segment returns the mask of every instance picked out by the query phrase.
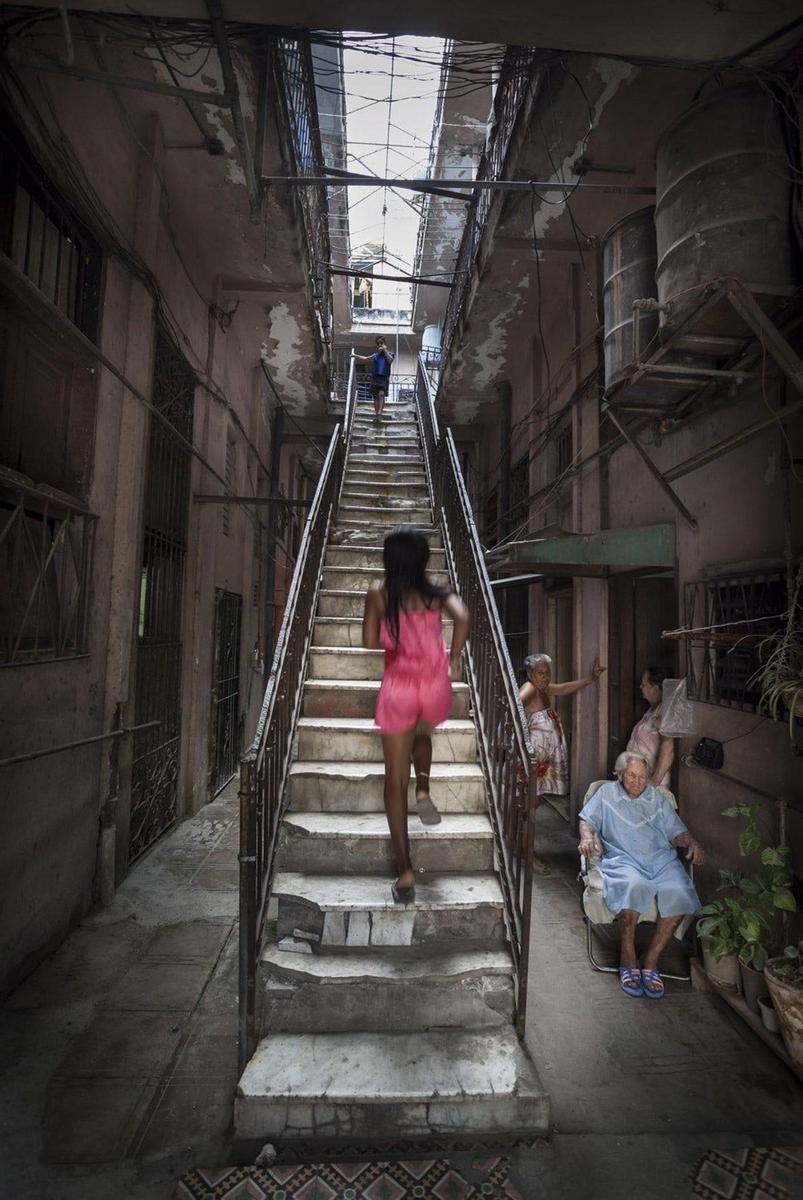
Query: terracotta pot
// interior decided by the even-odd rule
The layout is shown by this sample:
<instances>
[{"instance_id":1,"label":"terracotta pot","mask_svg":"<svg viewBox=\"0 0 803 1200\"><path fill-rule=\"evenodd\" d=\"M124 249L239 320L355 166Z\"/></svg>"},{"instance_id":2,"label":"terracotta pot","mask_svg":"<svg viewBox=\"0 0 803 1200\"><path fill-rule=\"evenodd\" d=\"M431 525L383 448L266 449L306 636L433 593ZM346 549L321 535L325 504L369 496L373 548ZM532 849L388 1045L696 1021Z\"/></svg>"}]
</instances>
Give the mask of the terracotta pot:
<instances>
[{"instance_id":1,"label":"terracotta pot","mask_svg":"<svg viewBox=\"0 0 803 1200\"><path fill-rule=\"evenodd\" d=\"M700 943L705 971L714 982L727 990L738 993L740 989L739 964L737 955L726 956L718 960L714 958L710 948L710 939L700 936Z\"/></svg>"},{"instance_id":2,"label":"terracotta pot","mask_svg":"<svg viewBox=\"0 0 803 1200\"><path fill-rule=\"evenodd\" d=\"M775 974L775 967L785 961L782 957L769 960L765 968L765 976L778 1018L784 1043L791 1058L799 1066L803 1067L803 985L794 985Z\"/></svg>"},{"instance_id":3,"label":"terracotta pot","mask_svg":"<svg viewBox=\"0 0 803 1200\"><path fill-rule=\"evenodd\" d=\"M764 1027L770 1032L776 1034L780 1034L780 1023L771 998L768 994L768 996L760 996L758 1002L759 1010Z\"/></svg>"},{"instance_id":4,"label":"terracotta pot","mask_svg":"<svg viewBox=\"0 0 803 1200\"><path fill-rule=\"evenodd\" d=\"M740 963L739 966L743 996L749 1008L755 1013L759 1014L759 1006L758 1002L760 997L768 994L768 985L763 972L757 971Z\"/></svg>"}]
</instances>

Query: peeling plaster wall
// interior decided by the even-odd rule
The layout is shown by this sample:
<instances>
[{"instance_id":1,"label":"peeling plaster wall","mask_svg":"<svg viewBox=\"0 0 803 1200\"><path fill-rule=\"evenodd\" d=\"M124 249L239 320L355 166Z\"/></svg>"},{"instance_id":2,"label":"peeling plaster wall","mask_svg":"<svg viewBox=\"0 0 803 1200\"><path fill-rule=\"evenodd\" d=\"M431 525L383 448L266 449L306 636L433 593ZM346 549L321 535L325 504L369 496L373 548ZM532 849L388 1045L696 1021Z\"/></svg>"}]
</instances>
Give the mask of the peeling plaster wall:
<instances>
[{"instance_id":1,"label":"peeling plaster wall","mask_svg":"<svg viewBox=\"0 0 803 1200\"><path fill-rule=\"evenodd\" d=\"M265 251L265 231L251 226L241 187L203 189L220 160L170 157L162 142L185 133L181 124L162 130L137 93L128 112L135 138L112 103L96 104L97 87L58 77L47 81L62 132L73 142L80 165L126 244L133 247L154 273L180 349L201 378L207 371L231 409L202 386L196 388L193 439L199 452L221 477L225 472L227 434L234 436L237 466L232 490L250 495L255 490L257 453L269 463L269 402L259 363L261 341L269 337L278 386L299 405L323 404L315 378L304 279L287 225L287 209L277 204L269 235L283 248L267 257L285 291L266 318L264 299L231 301L220 290L220 280L251 260L249 240L260 242L259 264ZM110 729L118 703L126 724L133 724L135 684L134 624L141 565L141 527L149 422L148 411L103 368L98 383L93 469L88 504L98 517L92 574L88 653L84 658L0 670L0 709L3 713L4 757L95 735ZM0 992L22 979L92 905L96 886L96 855L101 805L110 793L109 742L36 760L3 772L5 835L0 841ZM252 679L251 654L261 631L264 595L252 596L259 579L251 523L239 507L231 505L229 536L222 534L222 505L190 503L183 601L182 733L178 819L196 810L208 797L215 587L242 595L241 704L246 740L252 736L261 697L261 678ZM154 321L152 298L120 259L109 257L104 268L99 347L148 396L151 387ZM124 739L120 747L118 877L126 871L131 748ZM221 493L220 480L195 459L191 468L191 492ZM148 96L144 103L182 121L187 117L181 107ZM218 304L220 320L210 318L207 297ZM226 227L218 217L230 203Z\"/></svg>"}]
</instances>

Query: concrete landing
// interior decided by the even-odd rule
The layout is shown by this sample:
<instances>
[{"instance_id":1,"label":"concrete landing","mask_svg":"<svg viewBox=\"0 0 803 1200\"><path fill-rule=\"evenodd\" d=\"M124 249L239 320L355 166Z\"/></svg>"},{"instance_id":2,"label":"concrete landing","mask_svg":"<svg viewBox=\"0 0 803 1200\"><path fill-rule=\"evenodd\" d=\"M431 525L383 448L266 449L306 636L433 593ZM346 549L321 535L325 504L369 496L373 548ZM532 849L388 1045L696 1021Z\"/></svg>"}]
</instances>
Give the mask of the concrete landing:
<instances>
[{"instance_id":1,"label":"concrete landing","mask_svg":"<svg viewBox=\"0 0 803 1200\"><path fill-rule=\"evenodd\" d=\"M262 1040L239 1082L235 1104L235 1131L239 1138L372 1137L420 1137L442 1133L512 1131L546 1134L549 1127L549 1101L530 1058L510 1028L491 1031L378 1034L274 1034Z\"/></svg>"}]
</instances>

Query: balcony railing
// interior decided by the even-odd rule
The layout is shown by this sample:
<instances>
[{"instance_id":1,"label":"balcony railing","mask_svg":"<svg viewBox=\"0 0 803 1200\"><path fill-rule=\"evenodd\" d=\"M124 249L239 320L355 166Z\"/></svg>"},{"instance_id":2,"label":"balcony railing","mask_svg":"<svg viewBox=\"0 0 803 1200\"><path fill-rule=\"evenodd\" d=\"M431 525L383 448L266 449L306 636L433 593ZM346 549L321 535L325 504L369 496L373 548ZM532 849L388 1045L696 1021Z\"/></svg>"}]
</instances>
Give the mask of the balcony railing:
<instances>
[{"instance_id":1,"label":"balcony railing","mask_svg":"<svg viewBox=\"0 0 803 1200\"><path fill-rule=\"evenodd\" d=\"M276 78L288 131L295 175L325 175L324 159L320 136L314 76L309 40L298 38L278 38L276 45ZM328 344L331 339L332 307L332 290L327 265L330 261L329 216L327 195L325 187L304 187L297 189L310 262L310 280L321 322L323 340Z\"/></svg>"},{"instance_id":2,"label":"balcony railing","mask_svg":"<svg viewBox=\"0 0 803 1200\"><path fill-rule=\"evenodd\" d=\"M476 179L500 179L506 176L513 136L524 113L529 110L537 64L536 52L523 47L510 47L505 57L494 100L494 117L488 143L478 166ZM491 188L475 190L469 207L454 272L455 282L450 293L444 323L442 342L442 363L446 364L452 338L471 286L473 267L477 259L492 206L501 206L501 196Z\"/></svg>"}]
</instances>

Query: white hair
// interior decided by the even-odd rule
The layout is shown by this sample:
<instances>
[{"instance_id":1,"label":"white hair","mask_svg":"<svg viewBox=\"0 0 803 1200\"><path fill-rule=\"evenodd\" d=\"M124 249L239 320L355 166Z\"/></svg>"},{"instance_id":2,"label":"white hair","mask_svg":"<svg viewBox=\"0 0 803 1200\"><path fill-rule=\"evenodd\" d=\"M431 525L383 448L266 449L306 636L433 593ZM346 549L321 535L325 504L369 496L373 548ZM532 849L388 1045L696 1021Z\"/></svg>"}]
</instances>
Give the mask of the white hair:
<instances>
[{"instance_id":1,"label":"white hair","mask_svg":"<svg viewBox=\"0 0 803 1200\"><path fill-rule=\"evenodd\" d=\"M544 653L539 653L527 656L524 661L524 669L528 673L542 663L550 667L552 666L552 660L550 656Z\"/></svg>"},{"instance_id":2,"label":"white hair","mask_svg":"<svg viewBox=\"0 0 803 1200\"><path fill-rule=\"evenodd\" d=\"M649 777L649 764L645 756L637 752L625 750L618 755L614 765L614 774L621 776L632 761L642 762Z\"/></svg>"}]
</instances>

